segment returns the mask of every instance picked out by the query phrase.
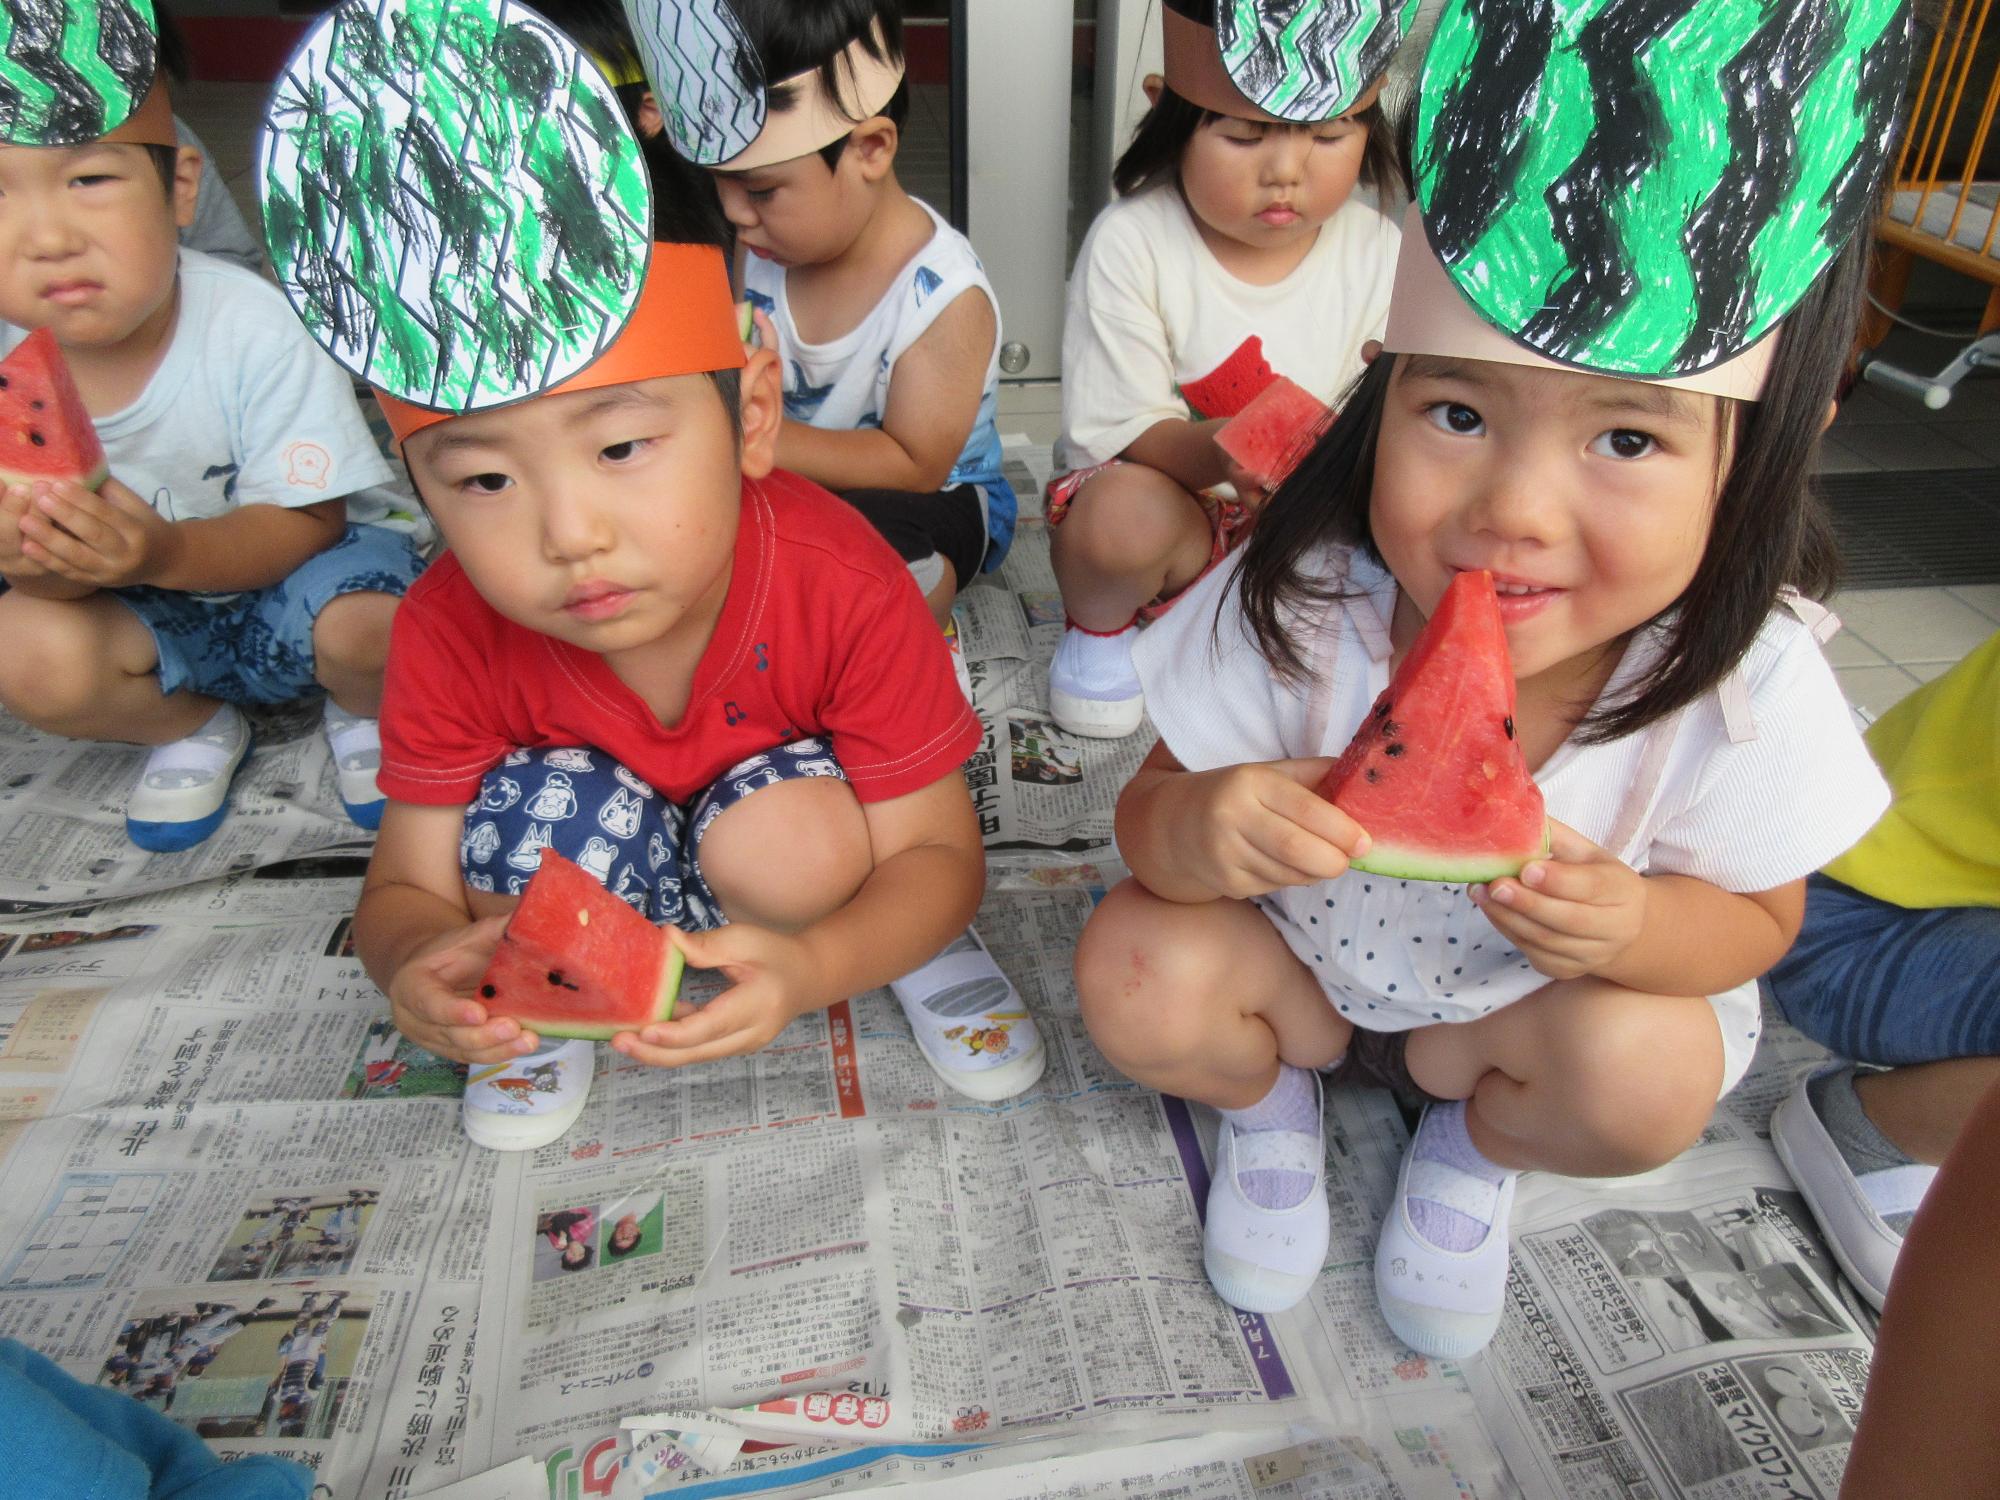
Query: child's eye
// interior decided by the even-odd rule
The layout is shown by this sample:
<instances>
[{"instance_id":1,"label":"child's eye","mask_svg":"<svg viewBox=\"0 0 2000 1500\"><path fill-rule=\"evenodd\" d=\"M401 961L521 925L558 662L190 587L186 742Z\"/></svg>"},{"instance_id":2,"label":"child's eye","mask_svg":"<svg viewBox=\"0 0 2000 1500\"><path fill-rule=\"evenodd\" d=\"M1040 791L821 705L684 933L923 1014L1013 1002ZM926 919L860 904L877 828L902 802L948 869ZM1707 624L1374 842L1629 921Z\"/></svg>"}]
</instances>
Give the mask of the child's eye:
<instances>
[{"instance_id":1,"label":"child's eye","mask_svg":"<svg viewBox=\"0 0 2000 1500\"><path fill-rule=\"evenodd\" d=\"M485 472L472 475L460 481L457 488L474 494L489 495L500 493L512 485L511 477L499 472Z\"/></svg>"},{"instance_id":2,"label":"child's eye","mask_svg":"<svg viewBox=\"0 0 2000 1500\"><path fill-rule=\"evenodd\" d=\"M1590 451L1606 457L1628 460L1642 458L1657 450L1657 443L1650 435L1633 429L1613 429L1599 435L1592 443Z\"/></svg>"},{"instance_id":3,"label":"child's eye","mask_svg":"<svg viewBox=\"0 0 2000 1500\"><path fill-rule=\"evenodd\" d=\"M748 199L756 203L765 203L771 200L777 191L776 187L765 187L763 188L746 188L745 192Z\"/></svg>"},{"instance_id":4,"label":"child's eye","mask_svg":"<svg viewBox=\"0 0 2000 1500\"><path fill-rule=\"evenodd\" d=\"M73 185L87 187L116 182L116 178L108 174L84 174L71 179Z\"/></svg>"},{"instance_id":5,"label":"child's eye","mask_svg":"<svg viewBox=\"0 0 2000 1500\"><path fill-rule=\"evenodd\" d=\"M1423 413L1438 428L1456 435L1478 435L1483 429L1483 420L1477 411L1460 403L1452 402L1437 402L1425 408Z\"/></svg>"},{"instance_id":6,"label":"child's eye","mask_svg":"<svg viewBox=\"0 0 2000 1500\"><path fill-rule=\"evenodd\" d=\"M629 440L606 446L601 451L600 456L607 461L616 464L627 462L649 448L652 440Z\"/></svg>"}]
</instances>

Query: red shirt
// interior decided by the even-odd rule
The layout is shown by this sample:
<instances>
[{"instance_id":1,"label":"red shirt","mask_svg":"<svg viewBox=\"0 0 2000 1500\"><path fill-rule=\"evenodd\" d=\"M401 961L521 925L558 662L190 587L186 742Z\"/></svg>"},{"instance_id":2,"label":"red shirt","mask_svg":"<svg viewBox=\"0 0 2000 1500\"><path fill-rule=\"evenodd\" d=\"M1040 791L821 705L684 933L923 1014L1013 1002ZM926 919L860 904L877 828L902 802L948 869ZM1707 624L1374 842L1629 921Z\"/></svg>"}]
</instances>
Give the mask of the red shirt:
<instances>
[{"instance_id":1,"label":"red shirt","mask_svg":"<svg viewBox=\"0 0 2000 1500\"><path fill-rule=\"evenodd\" d=\"M860 514L806 479L778 470L761 481L745 481L729 591L679 725L666 728L597 654L509 622L485 602L449 552L423 574L396 611L380 726L383 744L378 786L389 798L431 806L468 803L488 771L516 747L588 746L610 754L677 803L687 803L740 760L806 736L825 736L862 803L884 800L924 788L956 769L979 744L983 731L954 680L946 643L902 562Z\"/></svg>"}]
</instances>

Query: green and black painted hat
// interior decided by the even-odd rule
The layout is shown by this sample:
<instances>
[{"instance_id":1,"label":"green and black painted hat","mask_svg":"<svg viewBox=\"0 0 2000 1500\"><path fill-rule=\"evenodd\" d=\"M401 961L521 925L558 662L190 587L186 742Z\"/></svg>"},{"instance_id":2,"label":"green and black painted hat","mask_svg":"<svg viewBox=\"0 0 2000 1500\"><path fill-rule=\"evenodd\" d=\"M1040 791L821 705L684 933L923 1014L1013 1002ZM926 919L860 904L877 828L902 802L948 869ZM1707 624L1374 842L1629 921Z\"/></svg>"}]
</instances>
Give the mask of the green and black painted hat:
<instances>
[{"instance_id":1,"label":"green and black painted hat","mask_svg":"<svg viewBox=\"0 0 2000 1500\"><path fill-rule=\"evenodd\" d=\"M132 119L153 89L157 64L157 31L150 0L9 0L0 11L0 143L27 146L76 146L105 138Z\"/></svg>"},{"instance_id":2,"label":"green and black painted hat","mask_svg":"<svg viewBox=\"0 0 2000 1500\"><path fill-rule=\"evenodd\" d=\"M309 29L277 81L258 144L257 176L272 264L292 305L315 339L347 370L400 402L460 414L523 399L559 385L599 358L625 326L639 298L650 252L651 191L638 144L608 83L572 41L528 7L505 0L346 0Z\"/></svg>"},{"instance_id":3,"label":"green and black painted hat","mask_svg":"<svg viewBox=\"0 0 2000 1500\"><path fill-rule=\"evenodd\" d=\"M1259 111L1297 124L1328 120L1345 113L1386 70L1417 9L1419 0L1165 0L1167 13L1166 66L1168 85L1189 101L1221 113L1240 113L1220 91L1225 88ZM1200 52L1201 44L1219 54L1220 74Z\"/></svg>"},{"instance_id":4,"label":"green and black painted hat","mask_svg":"<svg viewBox=\"0 0 2000 1500\"><path fill-rule=\"evenodd\" d=\"M1426 55L1415 130L1414 179L1424 228L1451 281L1485 321L1536 353L1591 372L1645 378L1688 376L1730 360L1771 331L1870 216L1909 69L1909 26L1901 0L1447 0Z\"/></svg>"},{"instance_id":5,"label":"green and black painted hat","mask_svg":"<svg viewBox=\"0 0 2000 1500\"><path fill-rule=\"evenodd\" d=\"M768 110L766 82L758 53L729 0L625 0L626 15L644 60L671 144L682 157L701 166L716 166L746 152L764 128Z\"/></svg>"}]
</instances>

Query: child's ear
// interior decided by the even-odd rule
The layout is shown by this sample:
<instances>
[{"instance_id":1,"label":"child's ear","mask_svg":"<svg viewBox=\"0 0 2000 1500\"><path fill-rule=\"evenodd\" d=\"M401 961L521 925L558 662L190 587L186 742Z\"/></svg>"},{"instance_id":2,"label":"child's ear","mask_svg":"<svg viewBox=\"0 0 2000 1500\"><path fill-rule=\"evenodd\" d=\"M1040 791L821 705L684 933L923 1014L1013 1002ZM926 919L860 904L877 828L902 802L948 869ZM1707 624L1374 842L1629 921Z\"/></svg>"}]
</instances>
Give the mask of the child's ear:
<instances>
[{"instance_id":1,"label":"child's ear","mask_svg":"<svg viewBox=\"0 0 2000 1500\"><path fill-rule=\"evenodd\" d=\"M1148 73L1142 80L1141 86L1150 106L1157 106L1165 86L1164 76L1158 73Z\"/></svg>"},{"instance_id":2,"label":"child's ear","mask_svg":"<svg viewBox=\"0 0 2000 1500\"><path fill-rule=\"evenodd\" d=\"M760 348L748 351L748 359L739 376L740 452L741 473L748 478L762 478L776 466L776 446L784 414L781 370L774 351Z\"/></svg>"},{"instance_id":3,"label":"child's ear","mask_svg":"<svg viewBox=\"0 0 2000 1500\"><path fill-rule=\"evenodd\" d=\"M877 115L860 124L850 136L845 155L854 157L864 181L878 182L892 170L900 139L898 126L886 116Z\"/></svg>"},{"instance_id":4,"label":"child's ear","mask_svg":"<svg viewBox=\"0 0 2000 1500\"><path fill-rule=\"evenodd\" d=\"M173 190L171 195L176 225L182 229L191 226L194 220L204 162L200 151L190 147L180 147L176 153Z\"/></svg>"},{"instance_id":5,"label":"child's ear","mask_svg":"<svg viewBox=\"0 0 2000 1500\"><path fill-rule=\"evenodd\" d=\"M649 89L643 94L641 102L636 112L635 125L638 132L642 137L650 139L658 136L664 131L664 119L654 95Z\"/></svg>"}]
</instances>

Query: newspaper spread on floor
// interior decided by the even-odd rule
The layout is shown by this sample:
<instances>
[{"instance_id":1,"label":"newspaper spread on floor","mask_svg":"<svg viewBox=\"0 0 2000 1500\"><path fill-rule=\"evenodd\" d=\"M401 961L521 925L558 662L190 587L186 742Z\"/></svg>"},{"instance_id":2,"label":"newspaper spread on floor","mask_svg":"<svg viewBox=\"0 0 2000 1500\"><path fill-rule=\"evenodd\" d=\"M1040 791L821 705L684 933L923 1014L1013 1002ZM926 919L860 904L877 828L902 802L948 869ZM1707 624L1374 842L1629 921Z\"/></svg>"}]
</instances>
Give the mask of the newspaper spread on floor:
<instances>
[{"instance_id":1,"label":"newspaper spread on floor","mask_svg":"<svg viewBox=\"0 0 2000 1500\"><path fill-rule=\"evenodd\" d=\"M115 847L118 751L5 752L31 796L0 808L11 915L0 926L0 1331L156 1408L228 1453L281 1452L311 1465L336 1499L581 1500L587 1496L814 1495L893 1485L919 1495L1281 1497L1834 1495L1864 1381L1869 1337L1763 1134L1771 1106L1815 1050L1782 1027L1693 1151L1662 1171L1615 1185L1530 1176L1518 1199L1509 1311L1492 1349L1461 1367L1412 1356L1381 1323L1371 1284L1374 1229L1391 1193L1408 1123L1385 1094L1331 1089L1326 1150L1335 1229L1325 1272L1305 1305L1277 1318L1234 1314L1208 1290L1198 1248L1213 1118L1121 1079L1091 1046L1077 1016L1068 957L1094 899L1119 870L1109 842L1111 797L1145 746L1080 744L1045 723L1040 677L1054 642L1044 539L1033 524L998 582L971 590L959 617L987 738L994 880L978 924L1044 1030L1051 1061L1039 1086L1004 1106L976 1106L941 1089L884 990L800 1020L758 1057L661 1074L602 1050L584 1118L554 1146L520 1156L471 1149L457 1124L462 1073L401 1041L352 951L350 919L367 848L330 816L310 712L252 774L297 782L256 825L279 836L170 882ZM136 893L63 912L98 878ZM84 847L105 847L113 872L76 875Z\"/></svg>"}]
</instances>

